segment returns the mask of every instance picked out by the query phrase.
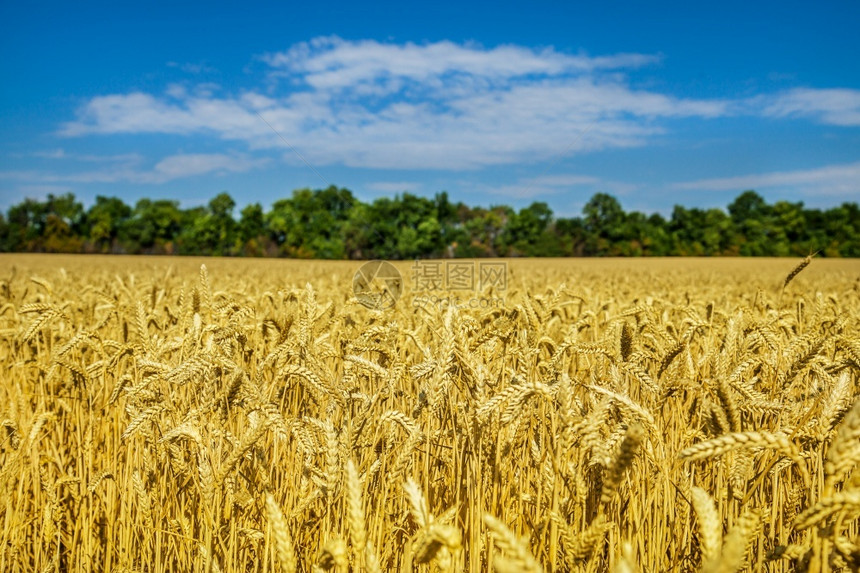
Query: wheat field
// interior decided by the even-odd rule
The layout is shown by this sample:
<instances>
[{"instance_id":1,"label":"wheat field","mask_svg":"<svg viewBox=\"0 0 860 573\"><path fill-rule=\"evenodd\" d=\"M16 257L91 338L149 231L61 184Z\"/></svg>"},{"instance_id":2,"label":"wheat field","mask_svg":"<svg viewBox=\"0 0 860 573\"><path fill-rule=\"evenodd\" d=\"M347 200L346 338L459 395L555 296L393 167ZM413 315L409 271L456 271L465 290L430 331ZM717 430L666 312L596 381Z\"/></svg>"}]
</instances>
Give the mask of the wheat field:
<instances>
[{"instance_id":1,"label":"wheat field","mask_svg":"<svg viewBox=\"0 0 860 573\"><path fill-rule=\"evenodd\" d=\"M766 259L509 260L506 288L472 293L504 300L494 307L416 304L409 263L399 264L406 288L394 308L373 311L359 303L351 286L358 263L128 257L1 255L0 279L0 571L251 572L288 571L526 571L628 572L849 571L860 568L860 270L856 261Z\"/></svg>"}]
</instances>

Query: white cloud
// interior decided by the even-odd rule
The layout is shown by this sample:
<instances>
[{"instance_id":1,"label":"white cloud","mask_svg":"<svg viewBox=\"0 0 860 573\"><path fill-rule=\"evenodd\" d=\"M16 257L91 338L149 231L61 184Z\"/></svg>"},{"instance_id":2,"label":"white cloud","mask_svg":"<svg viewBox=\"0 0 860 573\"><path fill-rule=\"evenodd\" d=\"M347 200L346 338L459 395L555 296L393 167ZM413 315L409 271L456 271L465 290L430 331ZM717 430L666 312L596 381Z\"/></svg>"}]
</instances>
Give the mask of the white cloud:
<instances>
[{"instance_id":1,"label":"white cloud","mask_svg":"<svg viewBox=\"0 0 860 573\"><path fill-rule=\"evenodd\" d=\"M22 185L17 188L19 193L23 193L26 197L39 198L45 197L49 194L59 195L70 191L69 186L42 184L37 184L35 185Z\"/></svg>"},{"instance_id":2,"label":"white cloud","mask_svg":"<svg viewBox=\"0 0 860 573\"><path fill-rule=\"evenodd\" d=\"M754 189L758 190L767 189L796 190L807 196L860 196L860 162L855 163L831 165L812 169L764 173L722 178L705 179L674 184L673 188L687 190L709 190L716 191Z\"/></svg>"},{"instance_id":3,"label":"white cloud","mask_svg":"<svg viewBox=\"0 0 860 573\"><path fill-rule=\"evenodd\" d=\"M32 153L33 158L34 157L52 159L60 159L68 157L65 150L61 148L56 149L43 151L39 151Z\"/></svg>"},{"instance_id":4,"label":"white cloud","mask_svg":"<svg viewBox=\"0 0 860 573\"><path fill-rule=\"evenodd\" d=\"M70 137L98 134L162 133L167 134L211 134L222 139L243 142L251 149L284 147L268 123L314 165L340 164L352 167L394 169L472 169L505 164L546 160L558 154L641 145L665 130L659 120L684 117L716 117L730 113L730 102L718 100L691 100L629 87L622 71L659 61L657 55L623 54L596 57L514 46L502 46L490 49L444 41L421 45L321 38L263 58L277 82L269 93L252 90L226 97L171 85L165 98L139 92L95 97L80 109L76 120L62 126L60 134Z\"/></svg>"},{"instance_id":5,"label":"white cloud","mask_svg":"<svg viewBox=\"0 0 860 573\"><path fill-rule=\"evenodd\" d=\"M848 89L824 89L798 88L780 94L764 105L764 115L775 117L808 117L816 119L822 123L841 126L860 126L860 90Z\"/></svg>"},{"instance_id":6,"label":"white cloud","mask_svg":"<svg viewBox=\"0 0 860 573\"><path fill-rule=\"evenodd\" d=\"M71 153L62 148L57 148L51 150L37 151L26 154L14 154L13 157L32 157L44 159L69 160L102 163L118 162L129 163L135 163L143 161L143 156L137 153L115 154L89 154Z\"/></svg>"},{"instance_id":7,"label":"white cloud","mask_svg":"<svg viewBox=\"0 0 860 573\"><path fill-rule=\"evenodd\" d=\"M93 154L66 154L66 157L76 160L89 162L102 163L139 163L143 161L143 156L138 153L125 153L123 154L113 154L109 155Z\"/></svg>"},{"instance_id":8,"label":"white cloud","mask_svg":"<svg viewBox=\"0 0 860 573\"><path fill-rule=\"evenodd\" d=\"M388 87L395 90L405 81L433 84L445 80L445 75L470 76L488 82L499 82L530 75L553 76L569 73L579 73L605 69L633 68L658 62L659 56L639 54L620 54L595 58L584 55L571 55L558 52L551 48L536 50L508 44L487 50L477 45L460 45L447 41L419 45L412 43L398 44L386 44L371 40L351 42L335 37L324 37L296 45L286 51L263 56L263 60L278 71L275 75L299 76L300 81L320 90L354 89L357 85L385 80Z\"/></svg>"},{"instance_id":9,"label":"white cloud","mask_svg":"<svg viewBox=\"0 0 860 573\"><path fill-rule=\"evenodd\" d=\"M174 83L169 85L165 91L165 94L175 99L180 100L188 96L188 90L183 84Z\"/></svg>"},{"instance_id":10,"label":"white cloud","mask_svg":"<svg viewBox=\"0 0 860 573\"><path fill-rule=\"evenodd\" d=\"M70 192L75 192L75 188L65 185L37 184L18 184L14 185L4 184L0 184L0 209L5 211L10 207L20 203L27 199L42 201L46 199L48 194L60 195Z\"/></svg>"},{"instance_id":11,"label":"white cloud","mask_svg":"<svg viewBox=\"0 0 860 573\"><path fill-rule=\"evenodd\" d=\"M189 97L183 100L181 105L168 102L145 93L136 92L128 94L119 94L94 97L79 113L79 120L66 124L59 133L66 136L79 136L89 134L154 133L189 134L198 131L208 130L228 134L234 129L252 130L256 127L255 118L236 101Z\"/></svg>"},{"instance_id":12,"label":"white cloud","mask_svg":"<svg viewBox=\"0 0 860 573\"><path fill-rule=\"evenodd\" d=\"M401 181L397 182L391 181L379 181L366 184L363 187L369 190L387 193L399 193L406 192L415 193L420 192L423 187L422 183L411 181Z\"/></svg>"},{"instance_id":13,"label":"white cloud","mask_svg":"<svg viewBox=\"0 0 860 573\"><path fill-rule=\"evenodd\" d=\"M258 93L247 93L236 99L188 97L180 105L140 93L95 97L81 112L79 120L65 125L60 134L67 136L94 134L145 133L188 134L209 132L223 139L246 142L251 148L282 147L283 143L266 125L265 121L315 164L341 163L352 167L458 169L545 159L563 151L581 132L588 131L568 152L642 145L648 137L664 131L651 121L659 117L716 116L725 113L725 103L679 100L658 94L634 92L622 86L579 80L575 83L515 86L501 92L483 92L444 101L446 110L430 101L398 101L376 110L356 102L335 104L301 93L276 101Z\"/></svg>"},{"instance_id":14,"label":"white cloud","mask_svg":"<svg viewBox=\"0 0 860 573\"><path fill-rule=\"evenodd\" d=\"M173 68L177 68L186 73L196 75L207 73L212 73L217 71L216 69L202 62L198 63L185 63L181 64L177 62L169 61L171 62L167 62L167 66Z\"/></svg>"},{"instance_id":15,"label":"white cloud","mask_svg":"<svg viewBox=\"0 0 860 573\"><path fill-rule=\"evenodd\" d=\"M130 156L129 161L109 164L100 169L67 173L61 173L38 170L0 172L0 180L15 180L37 185L64 183L112 183L121 182L154 184L163 183L177 179L209 174L222 175L228 173L244 172L262 167L270 161L265 158L258 159L239 154L230 155L215 153L213 154L178 154L166 157L150 168L141 165L142 161L139 156Z\"/></svg>"},{"instance_id":16,"label":"white cloud","mask_svg":"<svg viewBox=\"0 0 860 573\"><path fill-rule=\"evenodd\" d=\"M513 182L496 185L481 185L480 189L484 194L508 197L515 199L533 199L546 198L572 192L590 194L598 192L606 192L621 195L625 195L636 189L635 185L629 183L604 179L594 176L578 174L561 174L559 175L540 175L531 179L523 178Z\"/></svg>"},{"instance_id":17,"label":"white cloud","mask_svg":"<svg viewBox=\"0 0 860 573\"><path fill-rule=\"evenodd\" d=\"M141 92L95 96L78 110L78 118L61 126L60 134L67 137L118 134L151 134L202 135L240 143L252 151L284 148L286 161L299 163L281 136L313 166L340 165L356 168L462 170L547 161L561 155L642 146L667 133L672 120L686 118L710 119L729 116L807 117L827 124L860 125L860 91L799 89L742 99L699 99L676 97L653 89L635 88L627 78L631 69L660 62L660 57L646 54L617 54L598 57L508 45L491 48L445 41L423 44L397 44L324 37L259 57L269 66L264 87L229 94L210 84L170 85L163 97Z\"/></svg>"},{"instance_id":18,"label":"white cloud","mask_svg":"<svg viewBox=\"0 0 860 573\"><path fill-rule=\"evenodd\" d=\"M245 156L233 156L222 154L179 154L165 158L157 163L150 174L144 174L144 178L151 177L157 182L167 181L175 179L211 173L222 174L232 172L245 172L259 167L267 163L267 159L252 159Z\"/></svg>"},{"instance_id":19,"label":"white cloud","mask_svg":"<svg viewBox=\"0 0 860 573\"><path fill-rule=\"evenodd\" d=\"M565 175L542 175L535 178L530 181L533 185L558 186L569 186L592 185L599 183L600 179L596 177L584 175L567 174Z\"/></svg>"}]
</instances>

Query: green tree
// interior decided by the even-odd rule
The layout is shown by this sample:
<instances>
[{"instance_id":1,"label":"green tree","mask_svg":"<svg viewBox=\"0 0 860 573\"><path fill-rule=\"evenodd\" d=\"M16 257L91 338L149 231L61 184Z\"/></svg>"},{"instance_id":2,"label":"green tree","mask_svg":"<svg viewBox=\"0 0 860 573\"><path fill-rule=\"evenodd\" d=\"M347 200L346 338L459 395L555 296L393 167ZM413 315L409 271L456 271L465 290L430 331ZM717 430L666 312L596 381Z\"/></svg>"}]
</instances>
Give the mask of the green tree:
<instances>
[{"instance_id":1,"label":"green tree","mask_svg":"<svg viewBox=\"0 0 860 573\"><path fill-rule=\"evenodd\" d=\"M41 202L28 198L20 203L12 206L8 211L6 238L4 250L9 251L36 251L40 250L45 228L45 205Z\"/></svg>"},{"instance_id":2,"label":"green tree","mask_svg":"<svg viewBox=\"0 0 860 573\"><path fill-rule=\"evenodd\" d=\"M231 255L235 240L235 230L236 224L233 218L232 213L236 203L228 193L222 192L210 201L206 208L189 209L183 212L183 230L181 234L181 252L188 254L217 255Z\"/></svg>"},{"instance_id":3,"label":"green tree","mask_svg":"<svg viewBox=\"0 0 860 573\"><path fill-rule=\"evenodd\" d=\"M103 253L120 251L120 246L118 242L121 229L132 213L132 209L120 199L115 197L106 197L98 195L94 203L86 213L86 223L88 239L95 250Z\"/></svg>"},{"instance_id":4,"label":"green tree","mask_svg":"<svg viewBox=\"0 0 860 573\"><path fill-rule=\"evenodd\" d=\"M508 222L515 214L512 208L505 206L493 206L488 209L476 208L471 210L470 218L463 224L469 236L468 243L464 242L455 249L456 256L463 257L484 257L503 256L507 254L507 247L503 235Z\"/></svg>"},{"instance_id":5,"label":"green tree","mask_svg":"<svg viewBox=\"0 0 860 573\"><path fill-rule=\"evenodd\" d=\"M654 213L648 217L648 227L650 230L644 240L644 246L647 255L656 256L667 256L673 254L670 234L668 230L668 223L664 217L658 213Z\"/></svg>"},{"instance_id":6,"label":"green tree","mask_svg":"<svg viewBox=\"0 0 860 573\"><path fill-rule=\"evenodd\" d=\"M748 190L739 195L728 207L734 227L738 235L739 255L765 256L775 254L773 242L773 232L772 209L759 194L752 190Z\"/></svg>"},{"instance_id":7,"label":"green tree","mask_svg":"<svg viewBox=\"0 0 860 573\"><path fill-rule=\"evenodd\" d=\"M344 228L344 234L348 249L352 256L359 255L364 258L405 259L432 256L441 256L446 249L447 238L443 235L444 229L437 217L437 202L429 199L408 193L391 198L384 197L375 199L372 203L354 208Z\"/></svg>"},{"instance_id":8,"label":"green tree","mask_svg":"<svg viewBox=\"0 0 860 573\"><path fill-rule=\"evenodd\" d=\"M375 230L369 222L371 210L369 205L357 200L347 213L341 228L341 235L343 242L345 255L351 259L365 259L374 258L372 251L373 237Z\"/></svg>"},{"instance_id":9,"label":"green tree","mask_svg":"<svg viewBox=\"0 0 860 573\"><path fill-rule=\"evenodd\" d=\"M242 254L246 256L261 256L265 254L266 240L266 233L265 216L262 206L258 203L253 203L248 205L242 209L237 229L239 243Z\"/></svg>"},{"instance_id":10,"label":"green tree","mask_svg":"<svg viewBox=\"0 0 860 573\"><path fill-rule=\"evenodd\" d=\"M0 213L0 252L9 252L10 238L11 229L9 223L7 222L5 214Z\"/></svg>"},{"instance_id":11,"label":"green tree","mask_svg":"<svg viewBox=\"0 0 860 573\"><path fill-rule=\"evenodd\" d=\"M35 252L78 252L82 250L83 242L82 235L84 216L83 206L71 192L57 196L49 193L44 202L27 198L21 203L10 208L8 214L5 250L16 251L21 250Z\"/></svg>"},{"instance_id":12,"label":"green tree","mask_svg":"<svg viewBox=\"0 0 860 573\"><path fill-rule=\"evenodd\" d=\"M550 230L553 212L545 202L534 202L529 206L512 215L509 219L504 231L504 242L510 248L510 254L528 256L558 256L560 252L552 234Z\"/></svg>"},{"instance_id":13,"label":"green tree","mask_svg":"<svg viewBox=\"0 0 860 573\"><path fill-rule=\"evenodd\" d=\"M464 208L469 209L462 203L452 203L446 191L436 194L434 199L435 207L435 217L440 227L439 236L440 245L443 256L453 256L454 250L459 242L466 240L466 235L463 231L462 221L461 217L464 213Z\"/></svg>"},{"instance_id":14,"label":"green tree","mask_svg":"<svg viewBox=\"0 0 860 573\"><path fill-rule=\"evenodd\" d=\"M288 198L276 201L268 213L257 203L245 207L238 222L232 217L236 202L226 191L215 196L207 205L182 210L176 201L141 199L132 209L119 198L98 196L87 212L73 194L48 195L45 201L27 199L10 207L5 216L0 213L0 251L169 253L337 258L385 258L519 256L779 255L796 257L819 251L822 256L860 256L860 212L855 202L824 210L805 208L801 202L777 201L772 207L755 191L744 191L725 210L675 207L668 221L658 214L626 213L616 198L598 192L584 205L582 217L555 219L547 203L536 202L518 211L504 205L482 208L452 202L445 191L428 198L408 193L363 204L348 190L332 186L324 190L298 189Z\"/></svg>"},{"instance_id":15,"label":"green tree","mask_svg":"<svg viewBox=\"0 0 860 573\"><path fill-rule=\"evenodd\" d=\"M172 254L175 250L175 242L183 225L183 214L180 209L178 201L168 200L159 200L141 199L136 203L131 216L125 222L120 231L120 235L127 246L127 251L135 253L162 254Z\"/></svg>"},{"instance_id":16,"label":"green tree","mask_svg":"<svg viewBox=\"0 0 860 573\"><path fill-rule=\"evenodd\" d=\"M355 199L349 189L339 189L332 186L324 190L301 189L294 191L291 198L277 201L273 204L272 209L266 216L266 225L273 240L282 256L306 258L340 259L346 257L346 247L341 235L341 230L349 218Z\"/></svg>"},{"instance_id":17,"label":"green tree","mask_svg":"<svg viewBox=\"0 0 860 573\"><path fill-rule=\"evenodd\" d=\"M638 212L625 213L623 236L622 240L616 240L613 246L614 253L626 256L664 256L671 253L671 242L666 227L666 220L658 214L648 215Z\"/></svg>"},{"instance_id":18,"label":"green tree","mask_svg":"<svg viewBox=\"0 0 860 573\"><path fill-rule=\"evenodd\" d=\"M73 193L66 193L60 196L48 195L46 224L44 235L44 243L46 252L56 252L73 253L82 251L83 242L82 229L85 217L83 205L78 201Z\"/></svg>"},{"instance_id":19,"label":"green tree","mask_svg":"<svg viewBox=\"0 0 860 573\"><path fill-rule=\"evenodd\" d=\"M625 213L617 199L607 193L597 193L583 206L585 238L585 254L603 256L619 254L616 249L616 242L623 240L623 231L626 218Z\"/></svg>"},{"instance_id":20,"label":"green tree","mask_svg":"<svg viewBox=\"0 0 860 573\"><path fill-rule=\"evenodd\" d=\"M689 209L676 205L673 210L672 216L669 222L669 228L674 244L674 254L686 256L711 256L725 254L731 254L731 246L736 238L731 218L723 211L718 209L710 209L706 210L695 208Z\"/></svg>"},{"instance_id":21,"label":"green tree","mask_svg":"<svg viewBox=\"0 0 860 573\"><path fill-rule=\"evenodd\" d=\"M583 256L585 253L585 240L586 234L584 224L582 218L578 217L573 217L569 218L560 218L555 220L554 229L563 256Z\"/></svg>"},{"instance_id":22,"label":"green tree","mask_svg":"<svg viewBox=\"0 0 860 573\"><path fill-rule=\"evenodd\" d=\"M786 201L777 201L771 209L772 231L772 242L774 253L779 256L805 256L811 252L804 239L806 223L804 211L802 202L793 203Z\"/></svg>"},{"instance_id":23,"label":"green tree","mask_svg":"<svg viewBox=\"0 0 860 573\"><path fill-rule=\"evenodd\" d=\"M824 237L819 247L826 256L860 257L860 212L856 203L844 203L839 206L828 210L824 214L824 220L822 225Z\"/></svg>"}]
</instances>

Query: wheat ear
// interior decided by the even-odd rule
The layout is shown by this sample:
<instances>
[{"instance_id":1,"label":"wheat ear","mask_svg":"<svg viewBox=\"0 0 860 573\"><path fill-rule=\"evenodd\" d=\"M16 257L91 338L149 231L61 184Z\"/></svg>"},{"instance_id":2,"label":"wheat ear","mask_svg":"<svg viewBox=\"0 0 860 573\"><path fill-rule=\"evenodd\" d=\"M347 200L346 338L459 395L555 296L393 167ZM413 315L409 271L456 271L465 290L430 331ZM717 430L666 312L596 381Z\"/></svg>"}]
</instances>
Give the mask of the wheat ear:
<instances>
[{"instance_id":1,"label":"wheat ear","mask_svg":"<svg viewBox=\"0 0 860 573\"><path fill-rule=\"evenodd\" d=\"M793 279L810 264L812 259L815 255L814 254L806 257L786 276L783 286L783 291Z\"/></svg>"},{"instance_id":2,"label":"wheat ear","mask_svg":"<svg viewBox=\"0 0 860 573\"><path fill-rule=\"evenodd\" d=\"M275 541L275 545L278 558L282 570L286 573L295 573L297 564L294 547L289 532L286 519L272 494L266 494L266 508L269 521L272 527L272 531Z\"/></svg>"},{"instance_id":3,"label":"wheat ear","mask_svg":"<svg viewBox=\"0 0 860 573\"><path fill-rule=\"evenodd\" d=\"M693 487L691 491L692 504L695 511L699 527L699 536L703 567L707 568L719 559L722 542L722 524L715 506L714 501L706 491L698 487Z\"/></svg>"},{"instance_id":4,"label":"wheat ear","mask_svg":"<svg viewBox=\"0 0 860 573\"><path fill-rule=\"evenodd\" d=\"M540 564L531 554L525 541L517 537L503 522L489 514L485 514L483 518L484 523L490 531L497 545L505 552L506 556L496 555L493 560L494 569L502 573L512 573L516 572L527 573L542 573L543 569Z\"/></svg>"}]
</instances>

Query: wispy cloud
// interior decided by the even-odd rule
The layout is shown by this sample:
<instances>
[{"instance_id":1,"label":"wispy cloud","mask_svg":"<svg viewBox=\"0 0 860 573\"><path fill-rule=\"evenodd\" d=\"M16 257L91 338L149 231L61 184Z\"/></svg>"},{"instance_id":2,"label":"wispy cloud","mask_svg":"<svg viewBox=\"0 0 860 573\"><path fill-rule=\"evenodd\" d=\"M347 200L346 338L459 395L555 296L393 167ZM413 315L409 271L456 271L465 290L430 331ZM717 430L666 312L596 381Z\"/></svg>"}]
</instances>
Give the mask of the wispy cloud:
<instances>
[{"instance_id":1,"label":"wispy cloud","mask_svg":"<svg viewBox=\"0 0 860 573\"><path fill-rule=\"evenodd\" d=\"M626 182L604 179L596 176L577 174L562 174L558 175L544 175L529 179L520 179L507 183L492 185L483 185L479 186L484 193L493 196L500 196L523 200L542 199L575 191L579 194L590 194L596 192L607 192L620 195L625 195L636 189L635 185Z\"/></svg>"},{"instance_id":2,"label":"wispy cloud","mask_svg":"<svg viewBox=\"0 0 860 573\"><path fill-rule=\"evenodd\" d=\"M561 175L542 175L530 180L531 184L536 185L556 187L578 186L585 185L593 185L601 182L600 178L594 176L573 174L563 174Z\"/></svg>"},{"instance_id":3,"label":"wispy cloud","mask_svg":"<svg viewBox=\"0 0 860 573\"><path fill-rule=\"evenodd\" d=\"M298 80L318 90L353 90L358 86L365 85L370 93L400 90L404 82L415 82L424 86L457 83L467 80L474 82L503 82L528 76L557 76L606 69L624 69L652 64L660 60L659 56L643 54L619 54L601 57L565 54L550 48L536 50L508 44L487 50L478 45L460 45L447 41L421 45L410 43L400 45L381 43L374 40L346 41L336 37L323 37L295 45L287 51L264 55L261 59L274 68L273 76L283 76Z\"/></svg>"},{"instance_id":4,"label":"wispy cloud","mask_svg":"<svg viewBox=\"0 0 860 573\"><path fill-rule=\"evenodd\" d=\"M20 184L4 182L0 179L0 209L4 210L27 199L44 200L50 194L57 195L61 195L68 192L74 192L75 190L72 186L66 185L38 184Z\"/></svg>"},{"instance_id":5,"label":"wispy cloud","mask_svg":"<svg viewBox=\"0 0 860 573\"><path fill-rule=\"evenodd\" d=\"M9 154L13 157L20 158L31 157L41 159L63 160L102 163L121 162L126 163L130 162L134 163L143 161L143 156L138 153L112 154L85 154L69 152L62 148L54 148L56 149L43 150L26 153L19 153Z\"/></svg>"},{"instance_id":6,"label":"wispy cloud","mask_svg":"<svg viewBox=\"0 0 860 573\"><path fill-rule=\"evenodd\" d=\"M365 189L386 193L401 193L403 192L418 193L422 191L424 186L422 183L411 181L376 181L364 185Z\"/></svg>"},{"instance_id":7,"label":"wispy cloud","mask_svg":"<svg viewBox=\"0 0 860 573\"><path fill-rule=\"evenodd\" d=\"M825 89L797 88L785 92L765 101L763 109L765 115L776 117L803 117L812 118L826 124L842 126L860 126L860 90L848 89Z\"/></svg>"},{"instance_id":8,"label":"wispy cloud","mask_svg":"<svg viewBox=\"0 0 860 573\"><path fill-rule=\"evenodd\" d=\"M178 154L166 158L158 162L151 172L144 174L144 178L151 178L158 182L211 173L222 174L234 172L245 172L265 165L269 161L265 159L253 159L246 156L234 156L223 154Z\"/></svg>"},{"instance_id":9,"label":"wispy cloud","mask_svg":"<svg viewBox=\"0 0 860 573\"><path fill-rule=\"evenodd\" d=\"M774 172L722 178L705 179L674 184L673 188L686 190L735 191L743 189L775 189L794 190L809 196L860 196L860 162L840 164L811 169Z\"/></svg>"},{"instance_id":10,"label":"wispy cloud","mask_svg":"<svg viewBox=\"0 0 860 573\"><path fill-rule=\"evenodd\" d=\"M173 68L177 68L186 73L196 75L207 73L212 73L217 71L215 68L203 62L193 63L180 63L173 61L167 62L167 66Z\"/></svg>"},{"instance_id":11,"label":"wispy cloud","mask_svg":"<svg viewBox=\"0 0 860 573\"><path fill-rule=\"evenodd\" d=\"M31 154L33 157L51 159L60 159L68 157L65 150L61 148L57 148L52 150L36 151Z\"/></svg>"},{"instance_id":12,"label":"wispy cloud","mask_svg":"<svg viewBox=\"0 0 860 573\"><path fill-rule=\"evenodd\" d=\"M126 161L108 164L98 169L64 173L48 170L22 170L0 171L0 180L14 180L36 185L63 183L115 183L120 182L157 184L183 178L208 174L222 175L229 173L245 172L265 165L270 161L266 158L252 158L242 154L178 154L166 157L147 169L139 156L128 156Z\"/></svg>"},{"instance_id":13,"label":"wispy cloud","mask_svg":"<svg viewBox=\"0 0 860 573\"><path fill-rule=\"evenodd\" d=\"M43 197L49 194L53 194L58 195L69 191L69 187L61 185L50 185L46 184L40 185L22 185L17 188L18 193L28 197Z\"/></svg>"}]
</instances>

